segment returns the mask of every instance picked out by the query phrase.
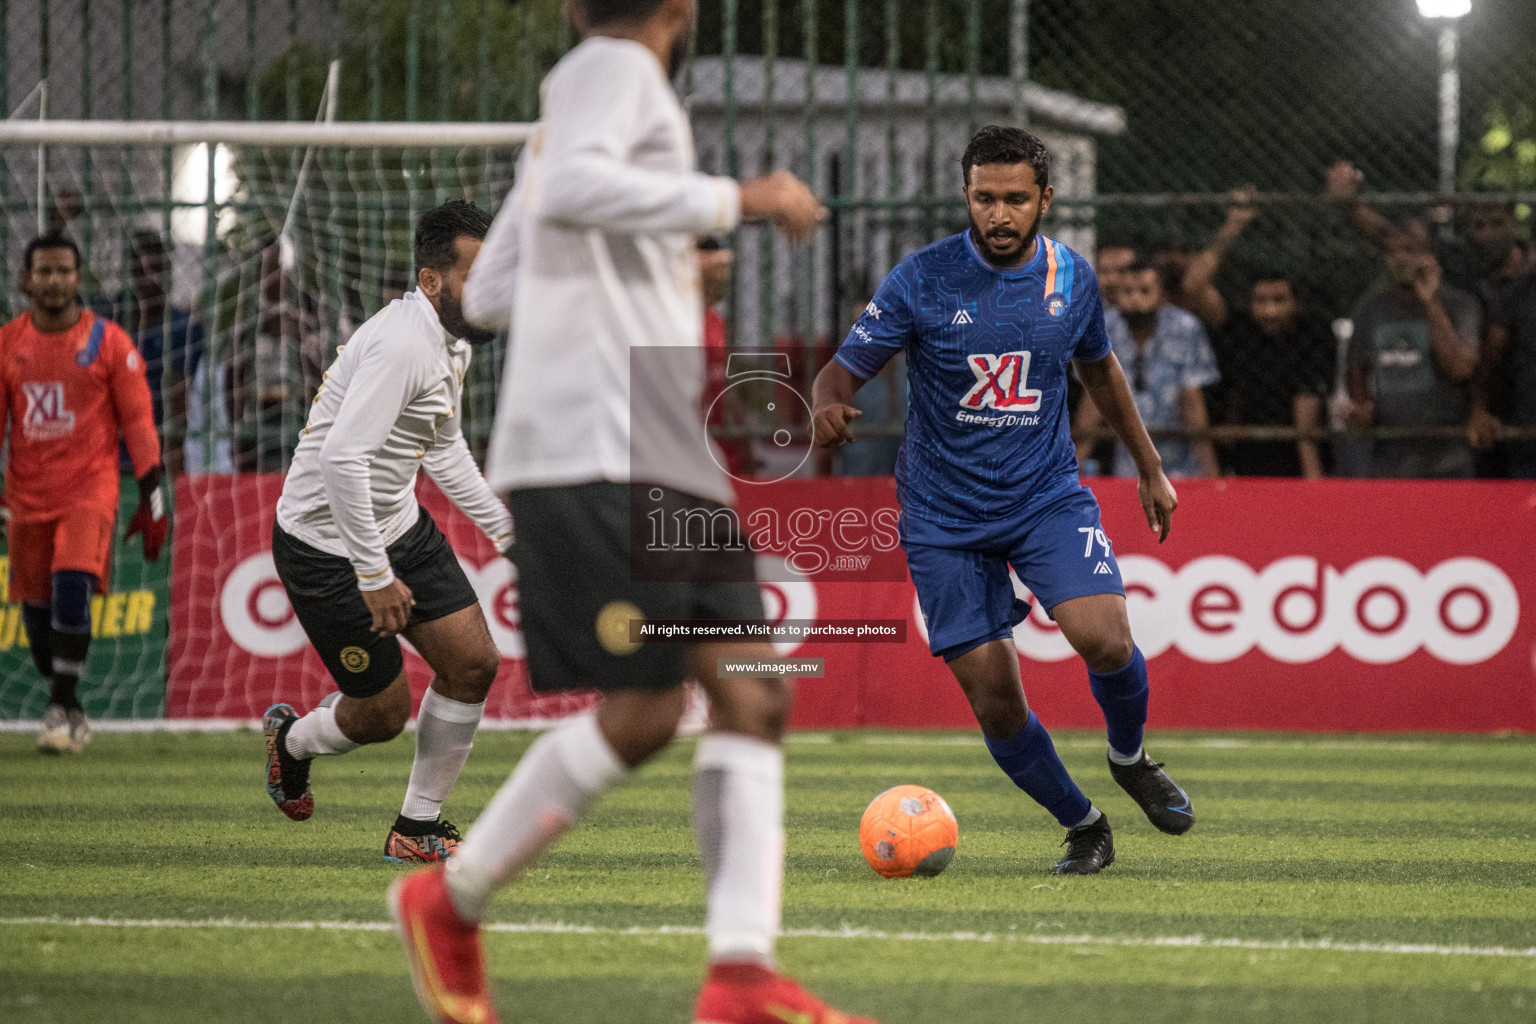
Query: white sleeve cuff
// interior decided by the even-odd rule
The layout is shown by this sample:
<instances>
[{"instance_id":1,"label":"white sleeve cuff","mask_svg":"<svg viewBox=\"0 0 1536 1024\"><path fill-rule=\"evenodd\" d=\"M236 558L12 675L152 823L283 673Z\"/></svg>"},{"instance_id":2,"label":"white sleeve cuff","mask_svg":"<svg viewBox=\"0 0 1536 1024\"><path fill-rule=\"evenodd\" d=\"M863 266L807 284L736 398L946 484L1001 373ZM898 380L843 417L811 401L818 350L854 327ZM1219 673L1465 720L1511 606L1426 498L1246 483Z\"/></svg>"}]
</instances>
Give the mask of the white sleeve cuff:
<instances>
[{"instance_id":1,"label":"white sleeve cuff","mask_svg":"<svg viewBox=\"0 0 1536 1024\"><path fill-rule=\"evenodd\" d=\"M395 576L390 565L386 564L382 570L364 570L354 566L359 590L367 592L384 589L394 582Z\"/></svg>"},{"instance_id":2,"label":"white sleeve cuff","mask_svg":"<svg viewBox=\"0 0 1536 1024\"><path fill-rule=\"evenodd\" d=\"M738 183L733 179L700 174L695 175L687 194L691 220L699 233L710 234L724 233L734 229L740 221L740 192Z\"/></svg>"}]
</instances>

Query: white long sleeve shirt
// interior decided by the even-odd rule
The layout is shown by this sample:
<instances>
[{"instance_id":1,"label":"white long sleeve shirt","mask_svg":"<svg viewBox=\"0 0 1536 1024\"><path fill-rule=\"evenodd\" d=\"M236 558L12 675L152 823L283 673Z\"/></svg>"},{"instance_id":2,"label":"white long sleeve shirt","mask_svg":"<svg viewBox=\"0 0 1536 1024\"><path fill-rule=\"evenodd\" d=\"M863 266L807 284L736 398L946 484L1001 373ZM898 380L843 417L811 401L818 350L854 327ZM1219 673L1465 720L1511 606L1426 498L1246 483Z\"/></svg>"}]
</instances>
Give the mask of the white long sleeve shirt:
<instances>
[{"instance_id":1,"label":"white long sleeve shirt","mask_svg":"<svg viewBox=\"0 0 1536 1024\"><path fill-rule=\"evenodd\" d=\"M655 482L724 503L734 500L723 472L711 456L698 409L703 380L702 305L696 246L697 234L730 230L739 219L739 192L735 181L697 173L690 124L654 53L634 41L593 36L567 54L543 82L541 126L519 160L518 183L494 222L465 287L464 308L471 321L512 329L486 470L495 490L607 481ZM644 348L668 349L632 360L633 353Z\"/></svg>"},{"instance_id":2,"label":"white long sleeve shirt","mask_svg":"<svg viewBox=\"0 0 1536 1024\"><path fill-rule=\"evenodd\" d=\"M462 436L460 412L463 380L471 359L471 345L450 336L442 327L431 301L416 290L390 304L363 325L339 351L315 399L277 506L277 522L288 534L318 549L351 560L361 590L382 589L395 579L385 549L417 523L420 512L414 493L418 468L424 467L436 484L502 551L512 540L512 522L506 507L485 482Z\"/></svg>"}]
</instances>

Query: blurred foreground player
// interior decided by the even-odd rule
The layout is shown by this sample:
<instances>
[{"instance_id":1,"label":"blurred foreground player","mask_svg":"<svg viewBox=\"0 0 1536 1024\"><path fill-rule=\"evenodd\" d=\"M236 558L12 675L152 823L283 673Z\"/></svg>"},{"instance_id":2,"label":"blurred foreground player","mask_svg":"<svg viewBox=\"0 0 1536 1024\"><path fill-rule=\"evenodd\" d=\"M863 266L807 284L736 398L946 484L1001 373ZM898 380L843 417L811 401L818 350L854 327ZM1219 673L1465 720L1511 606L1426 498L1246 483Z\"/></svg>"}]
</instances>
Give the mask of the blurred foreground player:
<instances>
[{"instance_id":1,"label":"blurred foreground player","mask_svg":"<svg viewBox=\"0 0 1536 1024\"><path fill-rule=\"evenodd\" d=\"M1049 153L1037 138L1019 129L989 126L972 138L962 161L971 228L909 255L887 277L833 359L817 376L813 393L814 440L825 448L851 441L855 391L901 349L907 349L910 403L905 442L898 463L901 539L935 656L942 656L965 692L998 767L1067 828L1067 852L1052 868L1056 873L1095 874L1115 859L1110 825L1068 775L1046 731L1026 703L1012 633L1030 609L1013 594L1010 565L1088 665L1091 689L1108 723L1110 772L1160 830L1179 835L1194 823L1189 800L1141 747L1148 702L1147 665L1132 641L1120 573L1093 494L1079 483L1066 406L1068 364L1075 362L1085 390L1134 457L1140 476L1138 492L1149 526L1166 538L1177 501L1107 337L1097 282L1086 259L1037 231L1052 198Z\"/></svg>"},{"instance_id":2,"label":"blurred foreground player","mask_svg":"<svg viewBox=\"0 0 1536 1024\"><path fill-rule=\"evenodd\" d=\"M384 857L392 861L437 861L453 853L459 833L440 817L441 806L467 760L500 661L474 590L442 532L414 497L418 468L423 467L446 495L503 551L512 541L512 524L506 508L487 486L461 434L461 391L473 344L493 337L470 327L463 318L459 296L489 225L489 215L464 201L452 201L422 215L414 235L418 288L379 311L340 349L316 397L277 506L272 549L276 568L298 619L340 689L300 718L288 704L275 704L265 715L268 793L285 816L304 821L314 810L308 775L312 759L390 740L402 732L411 712L411 695L398 634L406 636L436 674L419 708L415 758L402 810L385 841Z\"/></svg>"},{"instance_id":3,"label":"blurred foreground player","mask_svg":"<svg viewBox=\"0 0 1536 1024\"><path fill-rule=\"evenodd\" d=\"M0 328L0 426L9 421L10 461L6 471L5 500L9 511L10 601L23 603L23 621L35 663L52 687L37 741L40 752L80 752L91 736L76 690L91 639L91 595L107 591L119 494L118 435L126 441L141 500L127 534L142 533L145 557L157 561L168 525L160 489L160 451L143 361L124 330L83 307L78 300L81 275L80 252L70 239L56 235L34 239L26 247L20 287L32 302L32 309Z\"/></svg>"},{"instance_id":4,"label":"blurred foreground player","mask_svg":"<svg viewBox=\"0 0 1536 1024\"><path fill-rule=\"evenodd\" d=\"M731 230L741 218L772 219L792 241L809 236L823 210L805 186L784 171L746 183L696 173L689 123L668 81L696 21L694 0L577 0L566 6L584 39L544 80L541 129L524 152L514 193L496 219L466 292L466 312L479 323L511 322L511 339L487 469L492 486L508 489L519 536L513 550L532 685L540 693L594 687L605 695L595 714L578 715L535 741L448 864L398 882L390 894L422 1003L439 1021L496 1021L478 931L491 898L577 822L591 801L672 742L685 706L684 678L697 677L710 697L712 728L697 744L694 809L706 877L709 972L693 1014L699 1024L855 1024L774 971L784 851L782 735L791 699L789 684L773 678L718 678L718 657L771 658L768 644L679 645L636 642L629 630L635 619L763 620L764 610L749 548L698 552L687 572L654 583L631 574L631 500L713 515L735 500L706 443L699 408L704 371L697 235Z\"/></svg>"}]
</instances>

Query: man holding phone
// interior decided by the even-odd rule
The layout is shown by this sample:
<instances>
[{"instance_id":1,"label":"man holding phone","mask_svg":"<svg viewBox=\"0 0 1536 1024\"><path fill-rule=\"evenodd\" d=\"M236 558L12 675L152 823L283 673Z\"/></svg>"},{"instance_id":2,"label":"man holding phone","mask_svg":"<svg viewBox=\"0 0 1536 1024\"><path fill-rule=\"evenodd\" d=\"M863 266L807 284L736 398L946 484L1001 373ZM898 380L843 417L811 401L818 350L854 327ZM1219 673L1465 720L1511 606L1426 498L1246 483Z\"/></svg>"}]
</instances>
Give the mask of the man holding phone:
<instances>
[{"instance_id":1,"label":"man holding phone","mask_svg":"<svg viewBox=\"0 0 1536 1024\"><path fill-rule=\"evenodd\" d=\"M1387 237L1385 256L1390 284L1365 295L1356 308L1348 359L1349 420L1351 427L1454 427L1466 424L1470 409L1467 387L1477 367L1483 312L1473 295L1443 283L1441 269L1422 225L1409 223ZM1463 437L1448 438L1377 439L1371 460L1372 476L1385 478L1463 478L1473 476L1472 452Z\"/></svg>"}]
</instances>

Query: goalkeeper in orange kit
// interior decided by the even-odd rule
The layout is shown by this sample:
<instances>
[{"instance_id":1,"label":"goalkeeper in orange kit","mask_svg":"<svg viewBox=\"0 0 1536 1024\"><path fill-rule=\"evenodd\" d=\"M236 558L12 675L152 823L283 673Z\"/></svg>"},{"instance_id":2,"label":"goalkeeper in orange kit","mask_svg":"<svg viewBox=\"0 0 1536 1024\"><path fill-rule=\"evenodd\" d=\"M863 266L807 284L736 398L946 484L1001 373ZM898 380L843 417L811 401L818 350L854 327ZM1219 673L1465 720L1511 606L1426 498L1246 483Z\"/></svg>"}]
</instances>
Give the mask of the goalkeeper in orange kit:
<instances>
[{"instance_id":1,"label":"goalkeeper in orange kit","mask_svg":"<svg viewBox=\"0 0 1536 1024\"><path fill-rule=\"evenodd\" d=\"M38 670L51 681L51 695L38 737L41 752L79 752L91 736L76 690L91 638L91 596L107 591L119 490L118 435L125 441L139 486L140 502L127 534L142 533L145 557L157 561L168 527L160 486L160 454L143 360L122 328L83 308L79 301L80 251L68 237L49 235L32 240L26 249L20 284L33 308L0 328L0 428L9 427L10 461L5 473L5 503L9 510L10 601L22 603L25 630Z\"/></svg>"}]
</instances>

